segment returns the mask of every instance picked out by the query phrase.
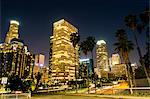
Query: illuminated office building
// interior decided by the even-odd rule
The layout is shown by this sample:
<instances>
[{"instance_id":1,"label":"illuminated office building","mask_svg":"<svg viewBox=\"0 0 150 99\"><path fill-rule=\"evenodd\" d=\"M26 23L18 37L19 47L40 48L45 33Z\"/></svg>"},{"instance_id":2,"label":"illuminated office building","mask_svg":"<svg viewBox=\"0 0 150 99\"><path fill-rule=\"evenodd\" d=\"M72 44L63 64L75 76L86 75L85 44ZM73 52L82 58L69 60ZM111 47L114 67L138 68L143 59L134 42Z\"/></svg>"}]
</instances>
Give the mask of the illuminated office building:
<instances>
[{"instance_id":1,"label":"illuminated office building","mask_svg":"<svg viewBox=\"0 0 150 99\"><path fill-rule=\"evenodd\" d=\"M26 78L30 76L31 76L32 72L32 68L34 63L33 56L28 50L27 46L25 45L23 41L18 38L19 36L18 32L19 22L18 22L14 20L12 21L10 21L10 26L6 36L5 42L1 44L0 45L0 77L5 76L13 75L17 75L21 78Z\"/></svg>"},{"instance_id":2,"label":"illuminated office building","mask_svg":"<svg viewBox=\"0 0 150 99\"><path fill-rule=\"evenodd\" d=\"M117 65L115 64L120 64L121 62L120 55L116 53L117 54L112 54L112 56L109 60L109 63L111 67Z\"/></svg>"},{"instance_id":3,"label":"illuminated office building","mask_svg":"<svg viewBox=\"0 0 150 99\"><path fill-rule=\"evenodd\" d=\"M33 64L33 57L28 51L27 46L25 46L23 42L21 40L17 39L16 40L15 38L11 40L9 44L5 43L3 43L0 47L0 62L1 60L0 64L1 70L0 70L2 74L1 75L1 76L5 76L12 75L12 74L19 75L19 77L24 78L28 77L26 76L31 76Z\"/></svg>"},{"instance_id":4,"label":"illuminated office building","mask_svg":"<svg viewBox=\"0 0 150 99\"><path fill-rule=\"evenodd\" d=\"M68 81L70 80L74 80L75 78L75 65L78 66L79 58L78 50L79 48L80 47L76 46L75 51L71 42L70 41L70 35L73 33L77 33L78 31L75 27L63 19L61 19L53 24L53 35L51 40L52 44L52 51L51 64L50 69L51 67L52 81L53 82L55 82L56 81L61 83L64 84Z\"/></svg>"},{"instance_id":5,"label":"illuminated office building","mask_svg":"<svg viewBox=\"0 0 150 99\"><path fill-rule=\"evenodd\" d=\"M35 54L35 59L34 63L35 61L33 72L34 75L39 74L37 73L41 71L39 70L43 67L44 67L45 56L41 54L37 54L36 56Z\"/></svg>"},{"instance_id":6,"label":"illuminated office building","mask_svg":"<svg viewBox=\"0 0 150 99\"><path fill-rule=\"evenodd\" d=\"M19 32L19 22L15 20L11 20L10 23L9 29L6 36L5 43L10 43L10 41L14 38L18 39L19 37L18 30Z\"/></svg>"},{"instance_id":7,"label":"illuminated office building","mask_svg":"<svg viewBox=\"0 0 150 99\"><path fill-rule=\"evenodd\" d=\"M103 77L103 73L106 74L105 72L109 71L108 60L108 54L106 44L107 43L103 40L99 40L98 42L97 40L96 49L96 65L98 77Z\"/></svg>"},{"instance_id":8,"label":"illuminated office building","mask_svg":"<svg viewBox=\"0 0 150 99\"><path fill-rule=\"evenodd\" d=\"M48 74L49 68L48 68L45 66L41 68L41 72L42 74L41 78L41 82L45 84L48 84L49 79L48 78Z\"/></svg>"},{"instance_id":9,"label":"illuminated office building","mask_svg":"<svg viewBox=\"0 0 150 99\"><path fill-rule=\"evenodd\" d=\"M52 81L52 49L53 43L52 39L53 41L53 36L50 36L50 43L49 56L49 64L48 77L49 84L51 85Z\"/></svg>"},{"instance_id":10,"label":"illuminated office building","mask_svg":"<svg viewBox=\"0 0 150 99\"><path fill-rule=\"evenodd\" d=\"M111 72L117 77L122 77L126 76L126 65L124 64L117 64L111 68Z\"/></svg>"}]
</instances>

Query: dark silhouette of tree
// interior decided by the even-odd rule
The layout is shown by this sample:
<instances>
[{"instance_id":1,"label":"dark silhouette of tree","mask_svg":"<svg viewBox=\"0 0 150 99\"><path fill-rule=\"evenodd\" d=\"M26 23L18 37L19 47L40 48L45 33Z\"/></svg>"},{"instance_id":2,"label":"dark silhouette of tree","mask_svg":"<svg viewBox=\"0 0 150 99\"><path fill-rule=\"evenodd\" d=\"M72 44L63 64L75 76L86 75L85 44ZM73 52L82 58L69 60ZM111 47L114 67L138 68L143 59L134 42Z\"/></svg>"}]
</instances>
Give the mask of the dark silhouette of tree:
<instances>
[{"instance_id":1,"label":"dark silhouette of tree","mask_svg":"<svg viewBox=\"0 0 150 99\"><path fill-rule=\"evenodd\" d=\"M137 19L136 15L130 15L126 16L124 21L125 21L127 27L128 27L132 30L135 42L137 49L140 59L142 59L142 54L138 43L137 34L137 26L140 26L138 25L137 24Z\"/></svg>"},{"instance_id":2,"label":"dark silhouette of tree","mask_svg":"<svg viewBox=\"0 0 150 99\"><path fill-rule=\"evenodd\" d=\"M38 72L36 76L35 77L37 81L35 89L36 92L38 90L38 86L41 78L42 77L42 73Z\"/></svg>"},{"instance_id":3,"label":"dark silhouette of tree","mask_svg":"<svg viewBox=\"0 0 150 99\"><path fill-rule=\"evenodd\" d=\"M87 46L89 47L88 51L90 51L92 56L92 66L93 64L92 68L94 68L94 63L93 54L93 50L95 46L96 42L94 37L90 36L86 38ZM90 78L91 78L93 74L95 79L93 79L95 82L95 87L96 87L96 80L95 76L94 72L95 74L94 70L91 71L93 71L91 75L90 74ZM95 92L96 92L96 88L95 88Z\"/></svg>"},{"instance_id":4,"label":"dark silhouette of tree","mask_svg":"<svg viewBox=\"0 0 150 99\"><path fill-rule=\"evenodd\" d=\"M150 79L148 73L149 71L150 73L150 39L149 26L149 22L150 12L149 8L147 8L140 14L139 15L141 23L141 25L142 27L140 32L143 33L141 32L145 32L146 40L145 44L146 42L146 52L144 56L143 55L143 60L141 62L143 63L142 67L143 66L145 73L149 84L150 86Z\"/></svg>"},{"instance_id":5,"label":"dark silhouette of tree","mask_svg":"<svg viewBox=\"0 0 150 99\"><path fill-rule=\"evenodd\" d=\"M90 51L89 46L90 44L87 43L91 43L86 40L80 43L82 44L80 46L83 53L87 56L88 52ZM86 63L87 67L87 74L88 86L88 94L89 92L89 75L88 71L89 69L87 64Z\"/></svg>"},{"instance_id":6,"label":"dark silhouette of tree","mask_svg":"<svg viewBox=\"0 0 150 99\"><path fill-rule=\"evenodd\" d=\"M141 65L143 66L145 73L149 84L150 86L150 81L147 71L148 73L147 69L148 70L150 71L150 40L149 27L149 23L150 11L147 7L142 13L137 16L135 15L129 15L125 17L125 22L127 27L128 27L132 30L134 37L135 43L137 47L138 54L140 58L139 60ZM144 31L146 35L147 40L146 38L146 52L144 56L142 55L138 42L137 33L142 33ZM138 19L139 17L139 21Z\"/></svg>"},{"instance_id":7,"label":"dark silhouette of tree","mask_svg":"<svg viewBox=\"0 0 150 99\"><path fill-rule=\"evenodd\" d=\"M23 80L22 82L21 77L20 79L18 75L13 75L9 77L8 80L8 85L5 87L10 88L11 91L23 91L24 87L23 86Z\"/></svg>"},{"instance_id":8,"label":"dark silhouette of tree","mask_svg":"<svg viewBox=\"0 0 150 99\"><path fill-rule=\"evenodd\" d=\"M79 37L78 33L72 33L70 36L70 40L74 48L74 53L75 55L74 59L75 57L74 61L75 59L75 72L76 86L76 94L77 92L77 72L76 59L76 47L78 44L80 40L80 35Z\"/></svg>"},{"instance_id":9,"label":"dark silhouette of tree","mask_svg":"<svg viewBox=\"0 0 150 99\"><path fill-rule=\"evenodd\" d=\"M116 46L115 50L122 56L123 60L126 65L127 69L128 79L130 86L131 87L133 87L132 79L133 79L132 75L132 71L131 64L129 58L129 54L134 48L133 49L134 44L130 41L129 41L125 31L124 29L119 29L118 31L117 29L116 35L117 41L114 45ZM132 95L132 91L131 89L131 93Z\"/></svg>"},{"instance_id":10,"label":"dark silhouette of tree","mask_svg":"<svg viewBox=\"0 0 150 99\"><path fill-rule=\"evenodd\" d=\"M86 41L88 45L89 49L87 49L91 52L92 58L93 60L93 50L95 46L96 42L94 37L90 36L86 38Z\"/></svg>"}]
</instances>

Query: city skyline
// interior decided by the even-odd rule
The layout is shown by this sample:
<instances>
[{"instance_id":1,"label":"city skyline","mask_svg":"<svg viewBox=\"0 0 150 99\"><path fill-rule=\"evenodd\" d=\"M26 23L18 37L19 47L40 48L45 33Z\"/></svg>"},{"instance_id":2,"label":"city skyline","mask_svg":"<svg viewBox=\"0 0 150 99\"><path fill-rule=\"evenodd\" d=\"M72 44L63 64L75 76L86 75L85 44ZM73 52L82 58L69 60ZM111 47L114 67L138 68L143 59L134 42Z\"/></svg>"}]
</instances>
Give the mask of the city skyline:
<instances>
[{"instance_id":1,"label":"city skyline","mask_svg":"<svg viewBox=\"0 0 150 99\"><path fill-rule=\"evenodd\" d=\"M109 2L111 3L107 3L107 1L87 1L86 3L82 1L82 2L77 1L76 3L75 1L73 6L71 2L54 1L50 3L50 2L46 1L41 3L40 1L35 2L34 0L29 3L28 2L30 1L24 1L22 0L21 2L17 0L12 1L4 0L6 1L1 1L1 16L2 14L1 21L2 19L1 26L1 34L2 39L0 42L4 42L4 38L6 37L6 33L8 29L9 22L12 18L20 22L20 29L19 34L20 32L20 37L28 46L30 51L36 53L34 54L41 53L45 55L46 55L46 64L48 67L49 49L49 38L52 34L52 23L63 18L64 18L72 24L79 29L79 33L81 37L81 41L85 39L88 36L92 36L96 37L96 40L104 39L108 44L107 46L109 51L109 57L114 51L115 53L113 44L115 40L115 31L119 28L120 28L124 27L123 18L129 14L135 14L140 13L144 10L147 5L148 7L148 0L136 1L122 1L116 0L116 2L110 1ZM138 60L134 58L133 54L137 54L137 53L136 49L132 54L132 62L138 61ZM130 38L131 40L132 38L132 34L129 34ZM24 6L28 4L28 8ZM144 38L144 34L142 34L142 38ZM128 6L128 8L125 7ZM144 46L143 49L145 49ZM120 9L117 8L119 7Z\"/></svg>"}]
</instances>

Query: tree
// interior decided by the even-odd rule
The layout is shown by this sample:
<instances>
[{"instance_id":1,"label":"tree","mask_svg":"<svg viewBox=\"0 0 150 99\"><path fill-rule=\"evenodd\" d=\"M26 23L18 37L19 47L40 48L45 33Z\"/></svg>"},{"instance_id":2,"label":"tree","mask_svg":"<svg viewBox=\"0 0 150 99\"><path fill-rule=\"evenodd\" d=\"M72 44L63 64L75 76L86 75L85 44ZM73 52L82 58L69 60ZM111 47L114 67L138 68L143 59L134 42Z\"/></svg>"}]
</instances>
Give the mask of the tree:
<instances>
[{"instance_id":1,"label":"tree","mask_svg":"<svg viewBox=\"0 0 150 99\"><path fill-rule=\"evenodd\" d=\"M87 40L80 43L82 44L80 46L83 53L87 56L88 52L90 51L89 46L90 44L87 43L91 43L87 41ZM88 94L89 92L89 76L88 69L89 69L87 65L87 74L88 86Z\"/></svg>"},{"instance_id":2,"label":"tree","mask_svg":"<svg viewBox=\"0 0 150 99\"><path fill-rule=\"evenodd\" d=\"M135 43L137 47L138 55L139 53L140 60L139 60L141 65L143 66L145 73L149 84L150 86L150 81L147 71L147 69L149 69L150 65L150 41L149 26L149 20L150 12L148 8L147 8L140 14L139 15L139 16L134 15L130 15L126 16L124 21L125 21L127 27L128 27L132 30L134 37ZM146 48L147 52L145 53L144 57L143 57L139 46L137 37L137 33L142 33L145 29L146 39L147 37L146 44ZM137 20L138 16L140 20ZM147 68L145 67L149 67Z\"/></svg>"},{"instance_id":3,"label":"tree","mask_svg":"<svg viewBox=\"0 0 150 99\"><path fill-rule=\"evenodd\" d=\"M130 28L132 30L135 42L137 49L140 59L142 59L142 54L139 46L137 37L136 33L137 27L138 26L137 23L137 19L136 15L130 15L126 16L124 20L126 24L126 26Z\"/></svg>"},{"instance_id":4,"label":"tree","mask_svg":"<svg viewBox=\"0 0 150 99\"><path fill-rule=\"evenodd\" d=\"M122 56L123 60L127 67L127 72L128 80L131 88L133 86L132 81L132 77L133 79L132 75L132 71L131 64L129 58L129 54L134 48L133 49L134 44L130 41L129 41L125 31L124 29L119 29L118 31L117 29L116 35L117 41L114 45L116 46L115 50L119 52L120 55ZM131 93L132 95L132 91L131 89Z\"/></svg>"},{"instance_id":5,"label":"tree","mask_svg":"<svg viewBox=\"0 0 150 99\"><path fill-rule=\"evenodd\" d=\"M150 79L148 75L148 72L150 72L150 39L149 26L149 22L150 12L149 8L147 8L140 14L139 15L140 19L142 28L141 27L141 32L143 32L144 30L146 38L146 43L145 41L146 45L146 52L144 56L143 55L143 59L142 62L145 73L146 76L149 84L150 86Z\"/></svg>"},{"instance_id":6,"label":"tree","mask_svg":"<svg viewBox=\"0 0 150 99\"><path fill-rule=\"evenodd\" d=\"M95 46L96 42L94 37L90 36L86 38L87 45L88 47L88 51L90 51L92 56L92 62L93 64L92 63L94 69L94 63L93 54L93 50ZM95 80L94 78L95 84L95 93L96 91L96 80L95 76L94 76ZM90 76L91 79L92 75L96 75L94 74L95 72L93 70L93 74L91 75Z\"/></svg>"},{"instance_id":7,"label":"tree","mask_svg":"<svg viewBox=\"0 0 150 99\"><path fill-rule=\"evenodd\" d=\"M79 37L78 33L72 33L70 36L70 40L74 48L74 52L75 56L74 59L75 57L75 71L76 85L76 94L77 92L77 74L76 70L77 72L76 59L76 47L78 44L80 40L80 35Z\"/></svg>"},{"instance_id":8,"label":"tree","mask_svg":"<svg viewBox=\"0 0 150 99\"><path fill-rule=\"evenodd\" d=\"M35 77L37 81L35 89L36 92L38 90L38 86L41 78L42 77L42 73L38 72L38 73Z\"/></svg>"},{"instance_id":9,"label":"tree","mask_svg":"<svg viewBox=\"0 0 150 99\"><path fill-rule=\"evenodd\" d=\"M10 88L11 91L23 91L23 87L24 89L23 84L23 80L22 82L21 77L20 79L18 75L11 75L8 79L8 85L5 87Z\"/></svg>"},{"instance_id":10,"label":"tree","mask_svg":"<svg viewBox=\"0 0 150 99\"><path fill-rule=\"evenodd\" d=\"M95 46L96 42L94 37L90 36L86 38L86 41L88 45L89 49L87 49L91 52L92 56L92 60L93 58L93 50Z\"/></svg>"}]
</instances>

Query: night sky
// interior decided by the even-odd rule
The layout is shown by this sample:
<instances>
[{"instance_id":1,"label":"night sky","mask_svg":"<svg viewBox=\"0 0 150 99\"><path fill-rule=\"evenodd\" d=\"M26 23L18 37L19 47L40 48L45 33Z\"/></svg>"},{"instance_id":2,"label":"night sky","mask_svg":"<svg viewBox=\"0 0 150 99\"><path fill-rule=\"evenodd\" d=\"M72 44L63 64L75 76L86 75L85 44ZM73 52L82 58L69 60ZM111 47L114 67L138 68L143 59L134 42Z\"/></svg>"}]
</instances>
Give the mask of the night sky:
<instances>
[{"instance_id":1,"label":"night sky","mask_svg":"<svg viewBox=\"0 0 150 99\"><path fill-rule=\"evenodd\" d=\"M63 18L69 22L77 28L78 28L80 36L81 36L81 41L85 39L88 36L94 36L97 40L104 39L107 43L107 45L109 53L109 57L113 52L114 54L114 47L113 45L115 41L115 31L120 28L125 28L124 20L124 16L126 16L130 14L137 14L142 12L149 4L148 0L65 0L12 0L0 0L1 2L1 16L0 22L1 30L1 35L2 39L0 42L4 42L4 39L8 30L9 22L12 19L18 20L20 23L20 27L19 34L21 39L24 40L25 44L27 44L29 48L29 50L35 54L40 53L42 53L46 55L46 65L48 65L49 42L49 36L52 35L52 26L53 22L57 21ZM131 61L133 62L137 62L137 52L136 50L131 53ZM146 35L142 34L140 36L140 40L145 43L144 40L144 36ZM132 40L133 38L131 33L127 31L129 35L129 39ZM142 44L140 41L140 45L142 46ZM143 46L143 49L145 49L145 46Z\"/></svg>"}]
</instances>

